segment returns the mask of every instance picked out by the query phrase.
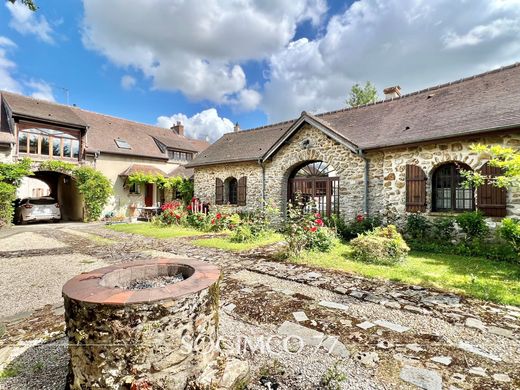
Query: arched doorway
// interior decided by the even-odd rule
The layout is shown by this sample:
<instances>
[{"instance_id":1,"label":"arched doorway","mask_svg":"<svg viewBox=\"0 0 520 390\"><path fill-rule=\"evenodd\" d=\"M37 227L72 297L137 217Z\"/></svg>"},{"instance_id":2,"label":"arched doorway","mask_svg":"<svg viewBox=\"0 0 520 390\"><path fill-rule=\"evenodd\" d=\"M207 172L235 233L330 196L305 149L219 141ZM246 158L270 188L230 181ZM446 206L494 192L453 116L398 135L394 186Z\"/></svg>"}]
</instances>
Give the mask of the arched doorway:
<instances>
[{"instance_id":1,"label":"arched doorway","mask_svg":"<svg viewBox=\"0 0 520 390\"><path fill-rule=\"evenodd\" d=\"M310 161L298 166L294 169L288 180L288 200L294 200L297 194L300 194L305 205L306 211L316 211L324 215L329 216L339 213L339 177L334 169L327 163L323 161Z\"/></svg>"}]
</instances>

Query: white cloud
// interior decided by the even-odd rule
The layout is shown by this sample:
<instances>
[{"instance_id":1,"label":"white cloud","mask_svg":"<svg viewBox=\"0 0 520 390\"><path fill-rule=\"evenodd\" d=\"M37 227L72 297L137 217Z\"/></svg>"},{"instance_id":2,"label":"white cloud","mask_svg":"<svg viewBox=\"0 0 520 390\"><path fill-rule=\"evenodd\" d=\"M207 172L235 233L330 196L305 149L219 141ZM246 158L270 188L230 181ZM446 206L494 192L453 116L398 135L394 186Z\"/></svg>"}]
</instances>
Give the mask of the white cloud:
<instances>
[{"instance_id":1,"label":"white cloud","mask_svg":"<svg viewBox=\"0 0 520 390\"><path fill-rule=\"evenodd\" d=\"M50 84L42 80L30 80L24 84L31 90L30 96L37 99L45 100L53 102L55 101L55 99L52 88Z\"/></svg>"},{"instance_id":2,"label":"white cloud","mask_svg":"<svg viewBox=\"0 0 520 390\"><path fill-rule=\"evenodd\" d=\"M326 0L282 0L278 1L252 0L213 0L205 2L203 7L198 0L158 0L151 2L147 0L135 0L129 8L127 0L90 0L84 2L85 15L83 33L84 45L103 54L116 65L138 69L151 79L155 88L167 90L179 90L189 98L197 100L207 99L214 102L235 105L242 109L254 109L260 100L259 94L248 86L242 63L249 60L261 60L284 48L294 35L298 23L308 19L317 26L326 11Z\"/></svg>"},{"instance_id":3,"label":"white cloud","mask_svg":"<svg viewBox=\"0 0 520 390\"><path fill-rule=\"evenodd\" d=\"M157 125L166 128L170 128L179 121L184 125L186 136L197 139L206 140L210 142L214 142L224 134L233 131L234 125L232 121L224 117L220 117L216 109L214 107L200 112L188 118L185 114L180 113L169 116L161 116L157 118Z\"/></svg>"},{"instance_id":4,"label":"white cloud","mask_svg":"<svg viewBox=\"0 0 520 390\"><path fill-rule=\"evenodd\" d=\"M475 0L469 1L437 0L358 0L342 14L331 18L322 36L314 40L303 39L293 42L270 57L269 66L262 104L271 121L281 120L298 116L302 110L323 111L344 107L346 98L352 84L369 80L374 82L379 91L388 86L400 84L405 93L484 71L520 60L520 0Z\"/></svg>"},{"instance_id":5,"label":"white cloud","mask_svg":"<svg viewBox=\"0 0 520 390\"><path fill-rule=\"evenodd\" d=\"M24 35L35 35L40 40L47 43L54 43L53 30L45 17L39 13L41 11L33 12L19 1L12 3L8 0L5 4L11 14L11 19L9 26Z\"/></svg>"},{"instance_id":6,"label":"white cloud","mask_svg":"<svg viewBox=\"0 0 520 390\"><path fill-rule=\"evenodd\" d=\"M17 47L15 43L6 37L0 35L0 90L6 90L12 92L21 92L21 87L18 82L14 77L12 73L16 67L15 63L7 57L9 49Z\"/></svg>"},{"instance_id":7,"label":"white cloud","mask_svg":"<svg viewBox=\"0 0 520 390\"><path fill-rule=\"evenodd\" d=\"M123 89L128 90L132 89L136 84L136 82L137 82L135 78L129 75L123 75L121 79L121 85Z\"/></svg>"}]
</instances>

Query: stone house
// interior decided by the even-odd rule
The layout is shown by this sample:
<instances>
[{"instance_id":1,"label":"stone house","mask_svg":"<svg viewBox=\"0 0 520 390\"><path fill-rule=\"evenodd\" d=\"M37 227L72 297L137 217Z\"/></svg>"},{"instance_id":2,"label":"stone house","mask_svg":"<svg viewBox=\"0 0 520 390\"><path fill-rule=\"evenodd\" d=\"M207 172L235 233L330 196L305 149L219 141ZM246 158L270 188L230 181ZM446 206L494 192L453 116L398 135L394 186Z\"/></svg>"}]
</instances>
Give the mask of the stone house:
<instances>
[{"instance_id":1,"label":"stone house","mask_svg":"<svg viewBox=\"0 0 520 390\"><path fill-rule=\"evenodd\" d=\"M135 207L153 206L165 200L166 194L154 184L130 185L127 179L134 172L159 173L165 176L192 176L193 171L183 168L185 164L193 159L195 155L207 147L207 142L188 138L184 134L184 127L180 122L171 129L166 129L92 112L75 107L58 104L1 91L0 100L0 162L13 162L22 157L30 157L35 163L35 173L33 177L46 183L50 189L51 196L56 197L61 206L63 218L67 220L81 220L83 216L82 199L78 192L73 179L66 175L55 172L47 172L38 169L38 163L47 160L57 160L93 166L110 179L113 184L113 195L104 211L128 216Z\"/></svg>"},{"instance_id":2,"label":"stone house","mask_svg":"<svg viewBox=\"0 0 520 390\"><path fill-rule=\"evenodd\" d=\"M470 169L496 175L497 169L489 167L485 158L469 150L470 145L477 143L503 145L517 148L520 144L520 63L504 68L401 96L400 87L386 88L384 101L315 115L305 112L297 119L244 131L236 127L235 132L226 134L186 165L195 170L195 195L212 204L227 205L239 211L252 211L261 207L264 201L272 202L283 211L289 200L299 193L306 199L313 199L322 215L338 214L352 220L356 215L379 213L389 221L397 222L407 212L421 212L433 216L480 209L488 216L498 218L508 215L520 215L520 193L516 190L505 190L486 185L476 190L462 188L460 171Z\"/></svg>"}]
</instances>

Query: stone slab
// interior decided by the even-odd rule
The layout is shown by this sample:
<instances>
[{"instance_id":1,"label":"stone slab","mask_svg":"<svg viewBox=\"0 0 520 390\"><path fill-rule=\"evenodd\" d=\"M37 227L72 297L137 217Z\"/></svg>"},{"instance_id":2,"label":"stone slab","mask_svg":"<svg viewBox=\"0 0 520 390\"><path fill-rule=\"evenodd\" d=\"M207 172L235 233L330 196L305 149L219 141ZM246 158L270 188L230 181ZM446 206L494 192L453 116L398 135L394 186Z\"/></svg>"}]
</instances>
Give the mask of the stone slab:
<instances>
[{"instance_id":1,"label":"stone slab","mask_svg":"<svg viewBox=\"0 0 520 390\"><path fill-rule=\"evenodd\" d=\"M334 356L341 358L347 358L350 354L348 350L344 344L335 336L329 336L323 341L322 346L326 351Z\"/></svg>"},{"instance_id":2,"label":"stone slab","mask_svg":"<svg viewBox=\"0 0 520 390\"><path fill-rule=\"evenodd\" d=\"M334 309L346 311L348 310L348 306L340 303L329 301L320 301L319 304L320 306L332 309Z\"/></svg>"},{"instance_id":3,"label":"stone slab","mask_svg":"<svg viewBox=\"0 0 520 390\"><path fill-rule=\"evenodd\" d=\"M406 331L410 330L410 328L384 320L377 320L373 323L381 327L400 333L406 332Z\"/></svg>"},{"instance_id":4,"label":"stone slab","mask_svg":"<svg viewBox=\"0 0 520 390\"><path fill-rule=\"evenodd\" d=\"M401 369L400 378L404 381L413 384L422 389L429 390L442 390L442 377L438 372L431 370L409 366L406 366Z\"/></svg>"},{"instance_id":5,"label":"stone slab","mask_svg":"<svg viewBox=\"0 0 520 390\"><path fill-rule=\"evenodd\" d=\"M289 337L290 336L295 336L301 338L304 344L312 346L319 346L322 342L324 337L324 333L303 326L289 321L285 321L278 329L278 334Z\"/></svg>"},{"instance_id":6,"label":"stone slab","mask_svg":"<svg viewBox=\"0 0 520 390\"><path fill-rule=\"evenodd\" d=\"M370 329L371 328L375 326L375 324L371 322L367 321L365 321L363 322L355 325L358 327L364 330Z\"/></svg>"},{"instance_id":7,"label":"stone slab","mask_svg":"<svg viewBox=\"0 0 520 390\"><path fill-rule=\"evenodd\" d=\"M484 351L478 347L463 341L460 341L458 345L459 348L463 350L480 356L494 361L499 362L503 360L499 357L493 354Z\"/></svg>"},{"instance_id":8,"label":"stone slab","mask_svg":"<svg viewBox=\"0 0 520 390\"><path fill-rule=\"evenodd\" d=\"M294 318L296 321L301 322L308 321L309 319L305 313L306 312L300 311L298 312L293 312L292 314Z\"/></svg>"},{"instance_id":9,"label":"stone slab","mask_svg":"<svg viewBox=\"0 0 520 390\"><path fill-rule=\"evenodd\" d=\"M448 356L435 356L430 359L431 361L448 366L451 364L452 360L452 358Z\"/></svg>"}]
</instances>

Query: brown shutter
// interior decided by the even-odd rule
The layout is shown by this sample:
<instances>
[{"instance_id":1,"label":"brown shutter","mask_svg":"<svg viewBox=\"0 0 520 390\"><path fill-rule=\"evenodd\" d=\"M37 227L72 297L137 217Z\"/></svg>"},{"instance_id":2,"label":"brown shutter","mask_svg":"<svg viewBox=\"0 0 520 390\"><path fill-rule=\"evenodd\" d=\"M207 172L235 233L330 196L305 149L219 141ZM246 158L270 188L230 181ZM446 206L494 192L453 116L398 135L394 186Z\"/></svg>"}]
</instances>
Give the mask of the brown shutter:
<instances>
[{"instance_id":1,"label":"brown shutter","mask_svg":"<svg viewBox=\"0 0 520 390\"><path fill-rule=\"evenodd\" d=\"M484 184L477 189L477 208L483 212L485 216L496 217L502 217L506 216L506 202L507 194L505 188L499 188L493 185L490 181L486 179ZM502 168L490 166L489 163L485 163L479 170L482 175L486 177L493 177L501 175L503 171Z\"/></svg>"},{"instance_id":2,"label":"brown shutter","mask_svg":"<svg viewBox=\"0 0 520 390\"><path fill-rule=\"evenodd\" d=\"M238 205L241 206L245 206L246 204L247 183L247 177L243 176L245 177L241 177L238 181Z\"/></svg>"},{"instance_id":3,"label":"brown shutter","mask_svg":"<svg viewBox=\"0 0 520 390\"><path fill-rule=\"evenodd\" d=\"M222 205L224 201L224 184L222 180L218 178L216 178L216 182L215 199L215 203L218 205Z\"/></svg>"},{"instance_id":4,"label":"brown shutter","mask_svg":"<svg viewBox=\"0 0 520 390\"><path fill-rule=\"evenodd\" d=\"M406 212L426 212L426 182L427 178L423 170L419 166L413 165L406 165Z\"/></svg>"}]
</instances>

